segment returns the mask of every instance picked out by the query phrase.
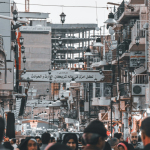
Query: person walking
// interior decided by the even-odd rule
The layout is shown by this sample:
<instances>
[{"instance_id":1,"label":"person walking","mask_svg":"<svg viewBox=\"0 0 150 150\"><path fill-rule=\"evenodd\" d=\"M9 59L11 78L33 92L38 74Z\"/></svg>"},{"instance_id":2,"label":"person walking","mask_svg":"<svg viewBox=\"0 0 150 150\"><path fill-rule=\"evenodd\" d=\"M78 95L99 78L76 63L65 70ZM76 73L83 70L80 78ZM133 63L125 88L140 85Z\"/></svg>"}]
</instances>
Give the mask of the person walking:
<instances>
[{"instance_id":1,"label":"person walking","mask_svg":"<svg viewBox=\"0 0 150 150\"><path fill-rule=\"evenodd\" d=\"M78 150L78 142L76 134L72 133L69 133L65 134L65 135L63 139L63 144L67 145L67 146L71 147L72 150Z\"/></svg>"},{"instance_id":2,"label":"person walking","mask_svg":"<svg viewBox=\"0 0 150 150\"><path fill-rule=\"evenodd\" d=\"M144 119L141 124L141 137L144 147L144 149L142 150L150 150L150 117L148 117Z\"/></svg>"},{"instance_id":3,"label":"person walking","mask_svg":"<svg viewBox=\"0 0 150 150\"><path fill-rule=\"evenodd\" d=\"M0 150L11 150L6 148L2 145L2 142L4 135L5 124L4 119L0 117Z\"/></svg>"},{"instance_id":4,"label":"person walking","mask_svg":"<svg viewBox=\"0 0 150 150\"><path fill-rule=\"evenodd\" d=\"M118 142L123 142L124 141L122 133L114 133L114 137L118 139Z\"/></svg>"},{"instance_id":5,"label":"person walking","mask_svg":"<svg viewBox=\"0 0 150 150\"><path fill-rule=\"evenodd\" d=\"M41 138L42 140L42 147L41 145L40 150L44 150L50 141L50 134L48 133L43 133Z\"/></svg>"},{"instance_id":6,"label":"person walking","mask_svg":"<svg viewBox=\"0 0 150 150\"><path fill-rule=\"evenodd\" d=\"M17 149L16 139L14 138L12 139L11 139L10 143L14 149L14 150L18 150Z\"/></svg>"},{"instance_id":7,"label":"person walking","mask_svg":"<svg viewBox=\"0 0 150 150\"><path fill-rule=\"evenodd\" d=\"M18 146L19 150L39 150L37 141L36 140L34 137L26 137L26 139Z\"/></svg>"},{"instance_id":8,"label":"person walking","mask_svg":"<svg viewBox=\"0 0 150 150\"><path fill-rule=\"evenodd\" d=\"M132 132L130 136L130 140L132 145L133 145L134 149L138 150L142 149L140 147L140 145L138 145L138 133L136 132Z\"/></svg>"},{"instance_id":9,"label":"person walking","mask_svg":"<svg viewBox=\"0 0 150 150\"><path fill-rule=\"evenodd\" d=\"M119 143L118 139L114 137L115 138L110 138L112 139L108 140L109 145L110 143L111 149L118 150L118 147L117 146Z\"/></svg>"},{"instance_id":10,"label":"person walking","mask_svg":"<svg viewBox=\"0 0 150 150\"><path fill-rule=\"evenodd\" d=\"M8 149L13 150L14 150L14 148L11 144L9 140L9 137L5 137L3 146Z\"/></svg>"},{"instance_id":11,"label":"person walking","mask_svg":"<svg viewBox=\"0 0 150 150\"><path fill-rule=\"evenodd\" d=\"M106 129L104 125L101 121L97 120L92 121L87 127L86 127L84 131L83 138L86 144L86 145L84 149L85 150L103 150L105 145L105 140L107 136L106 131Z\"/></svg>"}]
</instances>

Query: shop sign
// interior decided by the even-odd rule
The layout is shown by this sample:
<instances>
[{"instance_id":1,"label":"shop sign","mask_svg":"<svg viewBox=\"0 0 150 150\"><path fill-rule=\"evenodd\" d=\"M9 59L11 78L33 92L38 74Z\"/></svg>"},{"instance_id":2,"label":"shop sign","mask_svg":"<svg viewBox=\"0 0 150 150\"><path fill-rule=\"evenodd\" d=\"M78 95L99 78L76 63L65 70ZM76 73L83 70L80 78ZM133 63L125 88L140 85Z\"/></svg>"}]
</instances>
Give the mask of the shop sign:
<instances>
[{"instance_id":1,"label":"shop sign","mask_svg":"<svg viewBox=\"0 0 150 150\"><path fill-rule=\"evenodd\" d=\"M31 129L32 128L37 128L38 122L30 122Z\"/></svg>"},{"instance_id":2,"label":"shop sign","mask_svg":"<svg viewBox=\"0 0 150 150\"><path fill-rule=\"evenodd\" d=\"M21 79L24 80L30 80L34 82L45 82L52 81L52 83L62 83L71 82L72 78L74 78L76 82L95 82L95 78L97 82L98 81L101 81L104 77L104 75L102 74L100 74L100 72L96 70L94 71L79 71L79 74L75 74L75 71L67 70L52 70L51 73L51 75L48 74L48 71L42 72L26 72L26 73L21 75Z\"/></svg>"}]
</instances>

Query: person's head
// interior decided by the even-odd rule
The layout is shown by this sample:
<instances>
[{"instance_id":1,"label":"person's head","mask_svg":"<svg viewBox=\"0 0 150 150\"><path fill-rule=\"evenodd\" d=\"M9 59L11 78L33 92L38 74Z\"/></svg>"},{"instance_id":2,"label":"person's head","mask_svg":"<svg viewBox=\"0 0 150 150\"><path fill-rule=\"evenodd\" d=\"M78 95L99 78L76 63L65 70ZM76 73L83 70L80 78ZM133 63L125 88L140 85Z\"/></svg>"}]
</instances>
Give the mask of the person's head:
<instances>
[{"instance_id":1,"label":"person's head","mask_svg":"<svg viewBox=\"0 0 150 150\"><path fill-rule=\"evenodd\" d=\"M16 140L16 144L19 145L19 140Z\"/></svg>"},{"instance_id":2,"label":"person's head","mask_svg":"<svg viewBox=\"0 0 150 150\"><path fill-rule=\"evenodd\" d=\"M31 137L27 137L27 138L23 140L23 143L22 141L18 148L21 150L38 150L38 144L35 138Z\"/></svg>"},{"instance_id":3,"label":"person's head","mask_svg":"<svg viewBox=\"0 0 150 150\"><path fill-rule=\"evenodd\" d=\"M40 137L38 136L35 137L35 138L37 142L39 147L41 147L42 143L42 141Z\"/></svg>"},{"instance_id":4,"label":"person's head","mask_svg":"<svg viewBox=\"0 0 150 150\"><path fill-rule=\"evenodd\" d=\"M131 143L134 147L135 146L138 144L138 136L137 132L132 132L130 136Z\"/></svg>"},{"instance_id":5,"label":"person's head","mask_svg":"<svg viewBox=\"0 0 150 150\"><path fill-rule=\"evenodd\" d=\"M121 141L118 145L118 150L129 150L129 144L127 142L123 141L122 143Z\"/></svg>"},{"instance_id":6,"label":"person's head","mask_svg":"<svg viewBox=\"0 0 150 150\"><path fill-rule=\"evenodd\" d=\"M57 143L53 145L47 150L72 150L70 147L64 144L58 143Z\"/></svg>"},{"instance_id":7,"label":"person's head","mask_svg":"<svg viewBox=\"0 0 150 150\"><path fill-rule=\"evenodd\" d=\"M144 146L145 146L150 143L150 117L148 117L144 119L141 124L141 138Z\"/></svg>"},{"instance_id":8,"label":"person's head","mask_svg":"<svg viewBox=\"0 0 150 150\"><path fill-rule=\"evenodd\" d=\"M105 142L105 145L103 150L111 150L111 147L109 143L107 142Z\"/></svg>"},{"instance_id":9,"label":"person's head","mask_svg":"<svg viewBox=\"0 0 150 150\"><path fill-rule=\"evenodd\" d=\"M4 134L5 124L4 119L0 117L0 144L2 142Z\"/></svg>"},{"instance_id":10,"label":"person's head","mask_svg":"<svg viewBox=\"0 0 150 150\"><path fill-rule=\"evenodd\" d=\"M55 138L53 137L51 137L51 143L56 143Z\"/></svg>"},{"instance_id":11,"label":"person's head","mask_svg":"<svg viewBox=\"0 0 150 150\"><path fill-rule=\"evenodd\" d=\"M77 150L78 148L78 142L76 134L70 133L69 133L65 135L63 140L63 144L65 144L70 147L71 147L72 150Z\"/></svg>"},{"instance_id":12,"label":"person's head","mask_svg":"<svg viewBox=\"0 0 150 150\"><path fill-rule=\"evenodd\" d=\"M122 133L116 133L115 132L114 137L118 139L119 143L120 142L124 141Z\"/></svg>"},{"instance_id":13,"label":"person's head","mask_svg":"<svg viewBox=\"0 0 150 150\"><path fill-rule=\"evenodd\" d=\"M10 143L13 144L17 143L16 142L16 139L14 138L12 139L11 139Z\"/></svg>"},{"instance_id":14,"label":"person's head","mask_svg":"<svg viewBox=\"0 0 150 150\"><path fill-rule=\"evenodd\" d=\"M10 142L9 139L9 137L5 137L4 142Z\"/></svg>"},{"instance_id":15,"label":"person's head","mask_svg":"<svg viewBox=\"0 0 150 150\"><path fill-rule=\"evenodd\" d=\"M110 138L112 139L108 140L108 142L113 150L116 146L117 146L119 142L117 138L113 137L115 138Z\"/></svg>"},{"instance_id":16,"label":"person's head","mask_svg":"<svg viewBox=\"0 0 150 150\"><path fill-rule=\"evenodd\" d=\"M95 120L93 121L86 127L84 131L83 138L86 144L94 145L100 149L101 150L104 148L105 144L105 139L107 136L106 132L106 128L105 128L103 123L102 122L98 120Z\"/></svg>"},{"instance_id":17,"label":"person's head","mask_svg":"<svg viewBox=\"0 0 150 150\"><path fill-rule=\"evenodd\" d=\"M48 144L50 140L50 134L48 133L43 133L42 136L42 144Z\"/></svg>"}]
</instances>

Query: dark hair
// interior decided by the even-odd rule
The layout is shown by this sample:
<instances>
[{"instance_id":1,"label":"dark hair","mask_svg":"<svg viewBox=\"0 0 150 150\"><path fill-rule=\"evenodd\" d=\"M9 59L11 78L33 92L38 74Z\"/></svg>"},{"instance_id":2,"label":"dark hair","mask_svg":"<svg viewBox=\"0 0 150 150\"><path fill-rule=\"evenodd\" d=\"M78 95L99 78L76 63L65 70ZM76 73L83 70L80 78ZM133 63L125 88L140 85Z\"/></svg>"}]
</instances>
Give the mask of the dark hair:
<instances>
[{"instance_id":1,"label":"dark hair","mask_svg":"<svg viewBox=\"0 0 150 150\"><path fill-rule=\"evenodd\" d=\"M78 142L76 134L72 133L68 133L66 134L65 135L63 140L63 144L67 144L70 139L73 139L76 144L76 150L78 149Z\"/></svg>"},{"instance_id":2,"label":"dark hair","mask_svg":"<svg viewBox=\"0 0 150 150\"><path fill-rule=\"evenodd\" d=\"M111 147L109 143L107 142L105 142L105 145L103 150L111 150Z\"/></svg>"},{"instance_id":3,"label":"dark hair","mask_svg":"<svg viewBox=\"0 0 150 150\"><path fill-rule=\"evenodd\" d=\"M108 143L111 145L109 146L115 146L117 141L119 140L115 137L113 139L112 137L109 141L108 139Z\"/></svg>"},{"instance_id":4,"label":"dark hair","mask_svg":"<svg viewBox=\"0 0 150 150\"><path fill-rule=\"evenodd\" d=\"M49 150L72 150L70 147L64 144L57 143L55 144L48 149Z\"/></svg>"},{"instance_id":5,"label":"dark hair","mask_svg":"<svg viewBox=\"0 0 150 150\"><path fill-rule=\"evenodd\" d=\"M114 137L117 137L115 138L120 139L122 135L122 133L114 133Z\"/></svg>"},{"instance_id":6,"label":"dark hair","mask_svg":"<svg viewBox=\"0 0 150 150\"><path fill-rule=\"evenodd\" d=\"M83 136L83 138L86 144L96 145L98 143L100 135L95 133L84 133ZM104 139L103 136L102 138Z\"/></svg>"},{"instance_id":7,"label":"dark hair","mask_svg":"<svg viewBox=\"0 0 150 150\"><path fill-rule=\"evenodd\" d=\"M43 133L42 136L42 144L48 144L50 140L50 134L48 133Z\"/></svg>"},{"instance_id":8,"label":"dark hair","mask_svg":"<svg viewBox=\"0 0 150 150\"><path fill-rule=\"evenodd\" d=\"M3 139L4 134L5 124L4 119L0 117L0 143Z\"/></svg>"},{"instance_id":9,"label":"dark hair","mask_svg":"<svg viewBox=\"0 0 150 150\"><path fill-rule=\"evenodd\" d=\"M36 136L35 139L40 139L41 141L41 137L40 136Z\"/></svg>"},{"instance_id":10,"label":"dark hair","mask_svg":"<svg viewBox=\"0 0 150 150\"><path fill-rule=\"evenodd\" d=\"M52 137L50 138L51 142L56 138Z\"/></svg>"},{"instance_id":11,"label":"dark hair","mask_svg":"<svg viewBox=\"0 0 150 150\"><path fill-rule=\"evenodd\" d=\"M14 138L12 139L13 143L16 143L16 139Z\"/></svg>"},{"instance_id":12,"label":"dark hair","mask_svg":"<svg viewBox=\"0 0 150 150\"><path fill-rule=\"evenodd\" d=\"M122 143L126 146L128 150L130 150L130 147L128 143L124 141L123 141L118 144ZM124 147L122 145L118 145L118 147L122 147L120 146ZM131 148L131 150L132 150L132 149Z\"/></svg>"},{"instance_id":13,"label":"dark hair","mask_svg":"<svg viewBox=\"0 0 150 150\"><path fill-rule=\"evenodd\" d=\"M98 120L96 120L92 121L84 130L84 133L91 133L100 134L98 135L104 138L108 137L107 136L106 131L106 129L103 123L104 122L102 122Z\"/></svg>"},{"instance_id":14,"label":"dark hair","mask_svg":"<svg viewBox=\"0 0 150 150\"><path fill-rule=\"evenodd\" d=\"M150 136L150 117L148 117L144 119L141 124L141 131L142 129L149 138Z\"/></svg>"}]
</instances>

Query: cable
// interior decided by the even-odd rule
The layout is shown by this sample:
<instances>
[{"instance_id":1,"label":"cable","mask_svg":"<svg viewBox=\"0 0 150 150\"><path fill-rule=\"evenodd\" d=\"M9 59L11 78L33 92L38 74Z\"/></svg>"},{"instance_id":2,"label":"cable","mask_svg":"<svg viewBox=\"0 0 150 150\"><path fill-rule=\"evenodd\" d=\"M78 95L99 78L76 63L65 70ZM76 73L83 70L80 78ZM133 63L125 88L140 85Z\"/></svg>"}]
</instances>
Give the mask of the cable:
<instances>
[{"instance_id":1,"label":"cable","mask_svg":"<svg viewBox=\"0 0 150 150\"><path fill-rule=\"evenodd\" d=\"M51 5L37 4L30 4L31 7L31 5L36 6L46 6L59 7L73 7L78 8L76 7L89 8L114 8L112 7L103 7L89 6L71 6L57 5ZM26 4L20 3L15 3L16 4L20 5L24 5ZM3 2L4 3L11 4L15 4L13 3Z\"/></svg>"}]
</instances>

